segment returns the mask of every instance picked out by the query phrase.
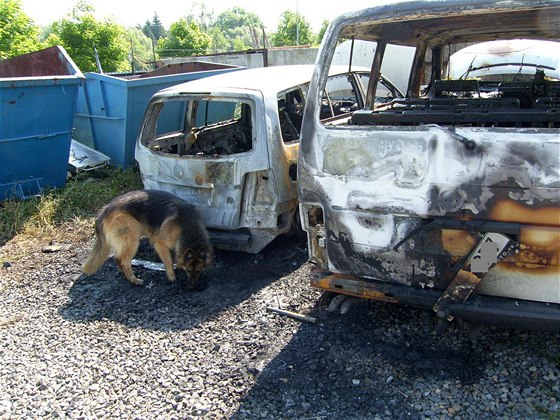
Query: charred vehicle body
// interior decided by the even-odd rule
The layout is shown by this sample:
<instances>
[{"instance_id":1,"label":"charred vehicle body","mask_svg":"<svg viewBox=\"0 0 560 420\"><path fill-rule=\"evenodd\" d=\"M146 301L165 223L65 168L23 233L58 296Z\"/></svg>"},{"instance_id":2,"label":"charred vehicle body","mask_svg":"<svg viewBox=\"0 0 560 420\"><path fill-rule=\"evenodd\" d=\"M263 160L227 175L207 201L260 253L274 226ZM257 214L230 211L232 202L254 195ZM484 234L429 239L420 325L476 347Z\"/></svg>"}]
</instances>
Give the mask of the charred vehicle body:
<instances>
[{"instance_id":1,"label":"charred vehicle body","mask_svg":"<svg viewBox=\"0 0 560 420\"><path fill-rule=\"evenodd\" d=\"M136 145L136 155L145 188L163 190L173 193L200 208L213 243L219 248L255 253L260 251L277 236L297 228L298 212L296 170L301 125L308 87L314 66L303 65L247 69L182 84L157 93L148 105ZM363 107L364 89L369 78L369 69L348 73L348 67L339 66L331 70L322 104L321 119L332 119ZM383 79L382 84L391 98L404 96L388 81Z\"/></svg>"},{"instance_id":2,"label":"charred vehicle body","mask_svg":"<svg viewBox=\"0 0 560 420\"><path fill-rule=\"evenodd\" d=\"M517 50L518 57L512 58L502 44L493 52L500 51L502 63L484 61L493 50L482 42L517 40L560 41L560 1L516 1L463 0L457 1L414 1L381 6L342 15L330 24L320 49L303 120L298 169L298 186L302 226L308 236L310 260L317 265L311 284L336 296L328 307L334 309L345 295L406 304L433 310L442 326L456 317L471 325L491 324L504 327L560 331L560 55L557 42L550 42L545 56ZM321 121L322 95L334 49L339 41L370 42L374 52L364 107L335 121ZM389 45L412 50L406 96L379 103L376 99L378 77L388 59ZM461 72L459 56L453 60L457 74L451 75L449 65L453 53L479 43ZM490 67L510 69L503 72L486 70Z\"/></svg>"}]
</instances>

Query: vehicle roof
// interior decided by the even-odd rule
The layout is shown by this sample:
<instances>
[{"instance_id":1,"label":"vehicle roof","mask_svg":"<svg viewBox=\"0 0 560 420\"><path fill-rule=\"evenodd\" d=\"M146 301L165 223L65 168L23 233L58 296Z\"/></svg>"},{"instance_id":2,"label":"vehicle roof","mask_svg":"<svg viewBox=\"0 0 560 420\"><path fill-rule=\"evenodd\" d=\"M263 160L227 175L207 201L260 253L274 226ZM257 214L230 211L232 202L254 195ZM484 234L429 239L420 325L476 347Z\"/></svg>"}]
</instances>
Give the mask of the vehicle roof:
<instances>
[{"instance_id":1,"label":"vehicle roof","mask_svg":"<svg viewBox=\"0 0 560 420\"><path fill-rule=\"evenodd\" d=\"M244 89L257 90L262 92L275 94L299 85L310 82L312 74L314 69L314 65L286 65L282 66L278 66L244 69L200 79L180 84L160 91L161 94L175 94L183 92L206 92L210 93L221 90L228 89ZM348 72L348 66L338 65L330 70L329 75L344 74ZM369 72L369 68L361 67L353 67L352 71L364 71Z\"/></svg>"},{"instance_id":2,"label":"vehicle roof","mask_svg":"<svg viewBox=\"0 0 560 420\"><path fill-rule=\"evenodd\" d=\"M556 0L450 0L446 1L419 0L387 4L344 14L334 20L330 28L351 24L343 29L341 35L346 37L367 40L378 40L383 38L394 44L413 45L426 42L430 45L442 45L463 42L476 42L494 39L533 38L558 39L560 35L560 2Z\"/></svg>"},{"instance_id":3,"label":"vehicle roof","mask_svg":"<svg viewBox=\"0 0 560 420\"><path fill-rule=\"evenodd\" d=\"M471 77L485 76L495 74L535 74L535 67L545 70L547 76L560 79L560 42L540 40L518 39L511 40L497 40L474 44L460 50L450 56L449 63L449 78L456 79L463 77L466 73Z\"/></svg>"}]
</instances>

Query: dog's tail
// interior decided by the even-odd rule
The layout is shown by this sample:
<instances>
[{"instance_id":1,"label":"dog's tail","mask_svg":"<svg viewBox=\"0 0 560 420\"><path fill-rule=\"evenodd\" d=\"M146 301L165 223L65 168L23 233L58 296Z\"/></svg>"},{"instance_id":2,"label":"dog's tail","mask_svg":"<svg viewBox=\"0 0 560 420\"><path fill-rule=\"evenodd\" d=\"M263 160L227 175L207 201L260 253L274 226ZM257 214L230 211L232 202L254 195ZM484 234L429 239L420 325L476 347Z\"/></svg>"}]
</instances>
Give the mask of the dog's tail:
<instances>
[{"instance_id":1,"label":"dog's tail","mask_svg":"<svg viewBox=\"0 0 560 420\"><path fill-rule=\"evenodd\" d=\"M91 275L98 271L108 257L110 252L110 248L108 244L101 224L96 225L96 240L88 258L85 262L82 267L82 272L87 275Z\"/></svg>"}]
</instances>

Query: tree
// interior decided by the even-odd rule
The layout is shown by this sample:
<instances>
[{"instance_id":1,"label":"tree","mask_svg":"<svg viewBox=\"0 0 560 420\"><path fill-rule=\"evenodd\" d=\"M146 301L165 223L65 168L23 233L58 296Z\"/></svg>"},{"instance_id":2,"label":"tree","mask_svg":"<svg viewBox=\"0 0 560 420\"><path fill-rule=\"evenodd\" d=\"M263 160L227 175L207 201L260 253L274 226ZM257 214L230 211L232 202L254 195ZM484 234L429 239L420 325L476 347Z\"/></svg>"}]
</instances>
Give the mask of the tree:
<instances>
[{"instance_id":1,"label":"tree","mask_svg":"<svg viewBox=\"0 0 560 420\"><path fill-rule=\"evenodd\" d=\"M310 25L304 17L289 10L285 10L282 14L276 31L271 38L273 45L278 46L301 45L309 45L314 44L314 40L316 39L311 30Z\"/></svg>"},{"instance_id":2,"label":"tree","mask_svg":"<svg viewBox=\"0 0 560 420\"><path fill-rule=\"evenodd\" d=\"M258 16L239 7L234 7L223 12L217 17L214 27L221 31L227 41L227 50L245 50L253 47L253 38L251 34L251 27L256 28L260 32L263 27L263 23Z\"/></svg>"},{"instance_id":3,"label":"tree","mask_svg":"<svg viewBox=\"0 0 560 420\"><path fill-rule=\"evenodd\" d=\"M129 61L131 64L131 69L135 72L152 70L154 67L153 63L155 60L152 42L152 40L143 33L141 29L137 28L129 28L126 33L126 37L129 43L130 48Z\"/></svg>"},{"instance_id":4,"label":"tree","mask_svg":"<svg viewBox=\"0 0 560 420\"><path fill-rule=\"evenodd\" d=\"M4 59L16 56L41 49L44 45L39 40L39 27L35 26L32 20L23 12L20 0L0 0L0 59Z\"/></svg>"},{"instance_id":5,"label":"tree","mask_svg":"<svg viewBox=\"0 0 560 420\"><path fill-rule=\"evenodd\" d=\"M222 30L221 31L218 27L214 27L209 30L208 34L209 34L211 40L210 44L210 48L212 52L222 52L227 51L231 49L230 43L224 34Z\"/></svg>"},{"instance_id":6,"label":"tree","mask_svg":"<svg viewBox=\"0 0 560 420\"><path fill-rule=\"evenodd\" d=\"M321 43L324 35L330 23L328 20L323 20L321 27L317 36L317 40L316 43L319 44Z\"/></svg>"},{"instance_id":7,"label":"tree","mask_svg":"<svg viewBox=\"0 0 560 420\"><path fill-rule=\"evenodd\" d=\"M209 35L202 31L198 25L193 19L181 18L180 20L171 24L169 30L168 36L160 39L158 42L158 50L161 56L174 57L198 55L207 53L211 40Z\"/></svg>"},{"instance_id":8,"label":"tree","mask_svg":"<svg viewBox=\"0 0 560 420\"><path fill-rule=\"evenodd\" d=\"M130 65L127 58L130 50L125 34L125 28L109 19L99 21L93 16L94 9L86 1L79 1L68 16L52 24L52 32L47 41L50 45L61 44L66 50L81 71L98 71L93 47L97 50L103 72L130 71Z\"/></svg>"},{"instance_id":9,"label":"tree","mask_svg":"<svg viewBox=\"0 0 560 420\"><path fill-rule=\"evenodd\" d=\"M166 31L156 11L151 21L147 20L142 29L142 31L147 37L152 39L157 42L161 38L167 36Z\"/></svg>"},{"instance_id":10,"label":"tree","mask_svg":"<svg viewBox=\"0 0 560 420\"><path fill-rule=\"evenodd\" d=\"M208 32L211 28L215 20L213 11L209 11L204 3L196 1L191 8L191 13L189 14L189 18L195 21L203 31Z\"/></svg>"}]
</instances>

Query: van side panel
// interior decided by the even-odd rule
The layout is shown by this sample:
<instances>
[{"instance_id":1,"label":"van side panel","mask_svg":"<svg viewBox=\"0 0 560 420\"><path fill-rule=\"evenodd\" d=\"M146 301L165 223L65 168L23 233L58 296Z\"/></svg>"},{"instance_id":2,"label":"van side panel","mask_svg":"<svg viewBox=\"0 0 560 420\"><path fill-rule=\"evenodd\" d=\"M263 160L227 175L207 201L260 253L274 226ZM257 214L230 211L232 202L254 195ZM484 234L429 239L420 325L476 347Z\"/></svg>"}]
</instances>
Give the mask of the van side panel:
<instances>
[{"instance_id":1,"label":"van side panel","mask_svg":"<svg viewBox=\"0 0 560 420\"><path fill-rule=\"evenodd\" d=\"M557 130L541 129L518 130L457 128L455 133L473 141L476 145L471 151L441 128L329 129L317 126L317 138L322 140L321 147L312 150L320 168L313 178L313 186L304 185L320 199L320 204L328 215L325 221L326 264L331 272L345 273L417 286L444 289L454 276L451 266L469 253L480 237L480 232L468 230L420 228L435 219L465 220L476 229L476 223L497 222L509 227L518 241L518 251L507 256L485 279L482 291L491 294L548 301L560 302L559 276L560 272L560 176L559 172L560 140ZM504 276L511 283L506 293L501 286ZM552 296L544 291L551 288L556 291Z\"/></svg>"}]
</instances>

